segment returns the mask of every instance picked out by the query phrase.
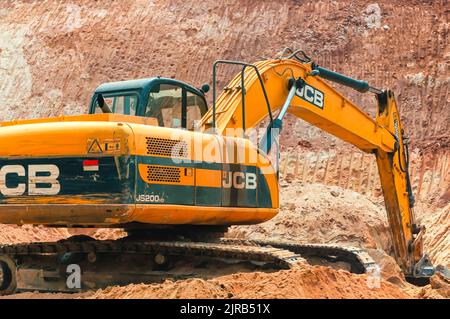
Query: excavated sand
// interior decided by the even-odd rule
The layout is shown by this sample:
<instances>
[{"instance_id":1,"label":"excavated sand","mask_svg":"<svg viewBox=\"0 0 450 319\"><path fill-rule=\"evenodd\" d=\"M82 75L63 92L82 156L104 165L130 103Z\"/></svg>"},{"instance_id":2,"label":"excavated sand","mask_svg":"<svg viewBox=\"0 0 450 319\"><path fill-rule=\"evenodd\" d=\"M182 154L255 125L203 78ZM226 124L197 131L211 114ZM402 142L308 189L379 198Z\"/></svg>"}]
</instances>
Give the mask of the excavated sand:
<instances>
[{"instance_id":1,"label":"excavated sand","mask_svg":"<svg viewBox=\"0 0 450 319\"><path fill-rule=\"evenodd\" d=\"M33 226L29 225L20 226L10 225L4 225L0 224L0 244L10 244L21 243L36 242L57 241L61 239L65 238L69 236L69 232L65 229L38 227Z\"/></svg>"},{"instance_id":2,"label":"excavated sand","mask_svg":"<svg viewBox=\"0 0 450 319\"><path fill-rule=\"evenodd\" d=\"M399 287L383 280L381 282L379 288L368 288L367 275L354 275L342 270L336 270L320 266L316 266L303 269L292 270L269 273L254 272L229 275L207 280L196 278L176 282L168 280L161 284L134 284L123 287L111 287L93 292L72 295L62 294L47 294L25 293L7 297L12 299L27 298L77 298L100 299L126 299L130 298L143 299L169 298L174 299L183 298L190 299L203 298L207 299L222 298L233 298L237 299L246 298L300 298L304 299L317 298L325 299L334 298L411 298L412 294L407 293Z\"/></svg>"},{"instance_id":3,"label":"excavated sand","mask_svg":"<svg viewBox=\"0 0 450 319\"><path fill-rule=\"evenodd\" d=\"M427 227L427 231L424 237L424 243L428 253L435 264L440 264L450 269L450 203L445 206L445 207L426 217L421 222Z\"/></svg>"},{"instance_id":4,"label":"excavated sand","mask_svg":"<svg viewBox=\"0 0 450 319\"><path fill-rule=\"evenodd\" d=\"M282 182L280 190L280 197L281 209L279 214L270 221L258 225L233 227L231 236L252 238L253 239L270 238L275 239L294 240L301 243L344 243L348 245L391 251L391 242L388 233L388 226L385 212L382 208L373 203L364 196L350 190L346 190L336 186L326 186L318 184L308 185Z\"/></svg>"},{"instance_id":5,"label":"excavated sand","mask_svg":"<svg viewBox=\"0 0 450 319\"><path fill-rule=\"evenodd\" d=\"M411 296L405 293L398 287L390 283L383 281L380 288L372 289L367 286L367 279L365 275L357 276L341 270L337 271L326 267L316 266L298 270L282 271L274 273L260 273L260 272L230 275L208 280L194 279L175 282L167 281L160 285L130 285L125 288L113 287L98 291L89 298L202 298L337 298L410 298Z\"/></svg>"}]
</instances>

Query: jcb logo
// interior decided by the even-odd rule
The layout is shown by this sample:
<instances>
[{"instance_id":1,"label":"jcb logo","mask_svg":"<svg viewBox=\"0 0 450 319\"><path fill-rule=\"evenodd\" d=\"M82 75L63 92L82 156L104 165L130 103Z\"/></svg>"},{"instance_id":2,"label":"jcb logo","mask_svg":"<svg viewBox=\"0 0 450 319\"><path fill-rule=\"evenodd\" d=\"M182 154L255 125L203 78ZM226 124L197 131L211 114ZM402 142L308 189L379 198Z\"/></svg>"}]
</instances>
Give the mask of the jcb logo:
<instances>
[{"instance_id":1,"label":"jcb logo","mask_svg":"<svg viewBox=\"0 0 450 319\"><path fill-rule=\"evenodd\" d=\"M256 189L257 185L256 173L233 172L224 172L223 175L223 187L225 188L246 189Z\"/></svg>"},{"instance_id":2,"label":"jcb logo","mask_svg":"<svg viewBox=\"0 0 450 319\"><path fill-rule=\"evenodd\" d=\"M322 109L323 109L324 103L324 93L317 89L307 84L304 85L304 86L298 89L297 88L296 95L299 97L305 100Z\"/></svg>"},{"instance_id":3,"label":"jcb logo","mask_svg":"<svg viewBox=\"0 0 450 319\"><path fill-rule=\"evenodd\" d=\"M28 185L28 195L57 195L60 191L60 184L58 178L60 173L59 168L55 165L28 165L28 174L26 173L26 168L21 165L5 165L0 170L0 191L3 196L19 196L24 195L27 190ZM27 184L19 181L19 177L24 177L28 175Z\"/></svg>"}]
</instances>

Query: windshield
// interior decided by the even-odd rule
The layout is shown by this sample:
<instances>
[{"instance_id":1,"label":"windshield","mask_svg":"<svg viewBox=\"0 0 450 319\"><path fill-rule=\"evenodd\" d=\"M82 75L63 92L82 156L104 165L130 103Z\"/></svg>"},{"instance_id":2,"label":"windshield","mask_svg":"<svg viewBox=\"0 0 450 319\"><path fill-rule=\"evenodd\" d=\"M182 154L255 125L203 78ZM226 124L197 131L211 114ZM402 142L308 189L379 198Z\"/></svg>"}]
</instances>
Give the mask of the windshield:
<instances>
[{"instance_id":1,"label":"windshield","mask_svg":"<svg viewBox=\"0 0 450 319\"><path fill-rule=\"evenodd\" d=\"M146 116L157 118L160 126L177 128L181 127L182 101L182 88L178 86L169 84L160 84L152 89L150 93L146 112Z\"/></svg>"},{"instance_id":2,"label":"windshield","mask_svg":"<svg viewBox=\"0 0 450 319\"><path fill-rule=\"evenodd\" d=\"M184 89L180 86L175 84L161 84L154 87L151 92L150 92L145 116L156 118L158 121L159 126L174 128L186 128L194 131L196 122L200 120L201 116L206 112L206 106L203 98L198 95Z\"/></svg>"},{"instance_id":3,"label":"windshield","mask_svg":"<svg viewBox=\"0 0 450 319\"><path fill-rule=\"evenodd\" d=\"M128 115L136 115L136 111L138 103L138 96L135 94L119 94L115 95L109 94L98 94L95 103L95 108L94 110L95 114L104 113L112 113Z\"/></svg>"}]
</instances>

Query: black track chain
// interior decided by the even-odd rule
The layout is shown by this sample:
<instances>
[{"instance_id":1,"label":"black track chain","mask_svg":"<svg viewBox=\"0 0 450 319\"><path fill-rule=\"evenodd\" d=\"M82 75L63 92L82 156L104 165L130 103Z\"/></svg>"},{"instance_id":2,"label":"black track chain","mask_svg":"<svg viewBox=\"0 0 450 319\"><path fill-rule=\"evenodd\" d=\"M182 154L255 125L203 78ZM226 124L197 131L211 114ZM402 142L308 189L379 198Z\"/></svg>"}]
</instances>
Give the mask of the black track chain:
<instances>
[{"instance_id":1,"label":"black track chain","mask_svg":"<svg viewBox=\"0 0 450 319\"><path fill-rule=\"evenodd\" d=\"M222 239L223 243L255 246L272 247L287 250L300 255L305 258L310 257L332 257L340 261L350 263L357 273L365 273L377 267L377 263L373 259L364 249L356 247L333 244L306 244L296 243L292 241L259 240L239 239L226 238Z\"/></svg>"},{"instance_id":2,"label":"black track chain","mask_svg":"<svg viewBox=\"0 0 450 319\"><path fill-rule=\"evenodd\" d=\"M17 244L13 245L0 245L0 254L15 256L50 254L79 253L101 253L136 254L162 254L182 256L191 256L219 258L258 262L271 263L283 269L289 269L299 267L299 264L305 261L301 256L291 251L276 247L222 243L209 243L168 241L170 242L152 241L116 240L91 240L80 242L67 240L58 242L48 243Z\"/></svg>"}]
</instances>

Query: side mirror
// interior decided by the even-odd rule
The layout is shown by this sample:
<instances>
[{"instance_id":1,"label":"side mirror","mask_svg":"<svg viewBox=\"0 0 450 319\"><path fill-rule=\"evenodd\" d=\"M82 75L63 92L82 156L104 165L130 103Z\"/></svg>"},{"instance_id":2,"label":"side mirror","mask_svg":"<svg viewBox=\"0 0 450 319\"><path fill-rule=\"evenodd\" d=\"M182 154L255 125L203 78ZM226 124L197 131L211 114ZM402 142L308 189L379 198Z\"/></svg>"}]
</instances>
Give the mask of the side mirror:
<instances>
[{"instance_id":1,"label":"side mirror","mask_svg":"<svg viewBox=\"0 0 450 319\"><path fill-rule=\"evenodd\" d=\"M210 87L209 84L206 83L202 85L200 90L204 93L206 94L207 93L210 91Z\"/></svg>"}]
</instances>

